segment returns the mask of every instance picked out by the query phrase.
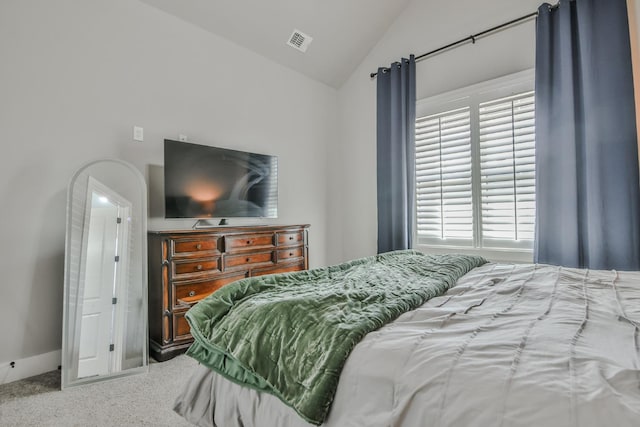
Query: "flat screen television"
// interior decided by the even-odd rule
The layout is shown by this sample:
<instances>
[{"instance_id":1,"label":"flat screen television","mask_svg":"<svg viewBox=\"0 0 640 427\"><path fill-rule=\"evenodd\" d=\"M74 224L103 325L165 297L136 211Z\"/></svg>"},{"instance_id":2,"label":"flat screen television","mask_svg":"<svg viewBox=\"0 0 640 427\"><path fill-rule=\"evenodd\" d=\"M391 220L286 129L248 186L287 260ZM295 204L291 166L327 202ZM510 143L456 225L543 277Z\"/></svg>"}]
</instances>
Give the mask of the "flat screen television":
<instances>
[{"instance_id":1,"label":"flat screen television","mask_svg":"<svg viewBox=\"0 0 640 427\"><path fill-rule=\"evenodd\" d=\"M165 139L164 144L164 178L165 218L214 218L249 217L276 218L278 197L277 168L277 156L265 155Z\"/></svg>"}]
</instances>

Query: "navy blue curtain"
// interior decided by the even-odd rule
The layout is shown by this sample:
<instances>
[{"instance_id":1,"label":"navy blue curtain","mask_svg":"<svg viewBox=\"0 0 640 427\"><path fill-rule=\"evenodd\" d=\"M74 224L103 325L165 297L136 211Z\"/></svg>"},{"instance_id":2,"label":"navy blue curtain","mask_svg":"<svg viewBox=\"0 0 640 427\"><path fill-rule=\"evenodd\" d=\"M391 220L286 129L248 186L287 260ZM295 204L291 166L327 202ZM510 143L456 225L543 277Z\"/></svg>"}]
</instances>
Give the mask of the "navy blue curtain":
<instances>
[{"instance_id":1,"label":"navy blue curtain","mask_svg":"<svg viewBox=\"0 0 640 427\"><path fill-rule=\"evenodd\" d=\"M415 112L416 106L415 59L413 55L409 59L403 59L387 68L379 68L377 76L377 202L378 224L378 253L411 248L414 218L415 160Z\"/></svg>"},{"instance_id":2,"label":"navy blue curtain","mask_svg":"<svg viewBox=\"0 0 640 427\"><path fill-rule=\"evenodd\" d=\"M562 0L556 8L544 3L539 9L536 46L536 232L534 258L536 262L583 268L602 269L640 270L640 187L631 54L626 5L626 0Z\"/></svg>"}]
</instances>

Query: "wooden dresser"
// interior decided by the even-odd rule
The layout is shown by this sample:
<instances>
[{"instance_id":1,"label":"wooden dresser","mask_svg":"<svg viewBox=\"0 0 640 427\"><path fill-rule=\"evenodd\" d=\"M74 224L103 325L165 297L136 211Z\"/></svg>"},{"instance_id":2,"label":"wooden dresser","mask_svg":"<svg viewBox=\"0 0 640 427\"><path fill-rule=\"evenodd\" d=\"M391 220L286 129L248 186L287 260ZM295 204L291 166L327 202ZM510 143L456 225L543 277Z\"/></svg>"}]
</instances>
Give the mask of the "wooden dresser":
<instances>
[{"instance_id":1,"label":"wooden dresser","mask_svg":"<svg viewBox=\"0 0 640 427\"><path fill-rule=\"evenodd\" d=\"M200 300L226 284L248 277L308 269L308 225L270 226L218 227L194 230L164 231L152 231L148 233L149 300L148 300L150 355L158 361L165 361L185 351L193 341L188 324L184 316L187 310Z\"/></svg>"}]
</instances>

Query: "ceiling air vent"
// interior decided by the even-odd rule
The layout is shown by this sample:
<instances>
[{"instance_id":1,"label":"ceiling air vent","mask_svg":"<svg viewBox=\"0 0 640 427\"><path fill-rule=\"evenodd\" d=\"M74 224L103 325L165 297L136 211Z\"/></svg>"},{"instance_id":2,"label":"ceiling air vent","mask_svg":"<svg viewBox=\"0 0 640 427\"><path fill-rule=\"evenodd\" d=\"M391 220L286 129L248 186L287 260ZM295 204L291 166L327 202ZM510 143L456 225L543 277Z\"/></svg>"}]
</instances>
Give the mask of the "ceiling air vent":
<instances>
[{"instance_id":1,"label":"ceiling air vent","mask_svg":"<svg viewBox=\"0 0 640 427\"><path fill-rule=\"evenodd\" d=\"M306 52L306 51L313 38L305 34L298 30L294 30L287 43L290 46L302 52Z\"/></svg>"}]
</instances>

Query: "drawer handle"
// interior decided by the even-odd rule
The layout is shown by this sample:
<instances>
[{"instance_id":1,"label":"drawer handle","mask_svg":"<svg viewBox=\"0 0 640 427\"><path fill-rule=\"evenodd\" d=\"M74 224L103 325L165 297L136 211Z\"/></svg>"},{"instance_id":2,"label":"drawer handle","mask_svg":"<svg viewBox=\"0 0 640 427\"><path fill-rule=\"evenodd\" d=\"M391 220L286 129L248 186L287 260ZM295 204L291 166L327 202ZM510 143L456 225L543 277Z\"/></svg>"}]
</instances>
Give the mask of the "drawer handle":
<instances>
[{"instance_id":1,"label":"drawer handle","mask_svg":"<svg viewBox=\"0 0 640 427\"><path fill-rule=\"evenodd\" d=\"M289 256L292 257L293 255L292 251L291 253L290 251Z\"/></svg>"},{"instance_id":2,"label":"drawer handle","mask_svg":"<svg viewBox=\"0 0 640 427\"><path fill-rule=\"evenodd\" d=\"M247 240L246 243L247 245L251 245L252 241L251 240Z\"/></svg>"},{"instance_id":3,"label":"drawer handle","mask_svg":"<svg viewBox=\"0 0 640 427\"><path fill-rule=\"evenodd\" d=\"M198 270L202 270L203 266L201 265L197 265L196 268Z\"/></svg>"},{"instance_id":4,"label":"drawer handle","mask_svg":"<svg viewBox=\"0 0 640 427\"><path fill-rule=\"evenodd\" d=\"M251 258L247 257L246 260L246 262L250 262L251 260Z\"/></svg>"},{"instance_id":5,"label":"drawer handle","mask_svg":"<svg viewBox=\"0 0 640 427\"><path fill-rule=\"evenodd\" d=\"M293 240L294 238L295 237L291 236L290 235L289 240Z\"/></svg>"},{"instance_id":6,"label":"drawer handle","mask_svg":"<svg viewBox=\"0 0 640 427\"><path fill-rule=\"evenodd\" d=\"M199 250L201 250L202 246L200 243L196 245L196 249Z\"/></svg>"},{"instance_id":7,"label":"drawer handle","mask_svg":"<svg viewBox=\"0 0 640 427\"><path fill-rule=\"evenodd\" d=\"M192 297L196 295L196 292L192 290L193 291L190 291L188 295L190 296L188 297Z\"/></svg>"}]
</instances>

